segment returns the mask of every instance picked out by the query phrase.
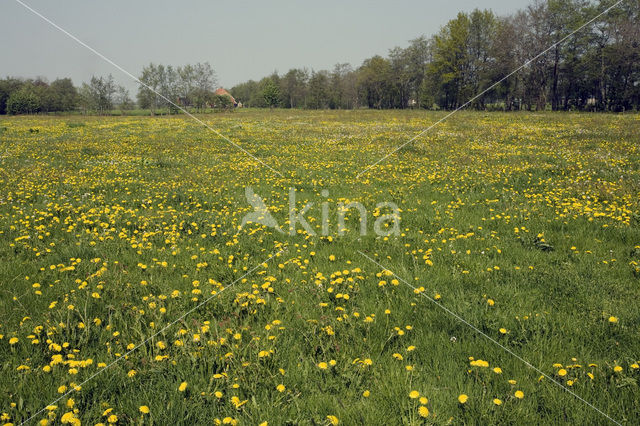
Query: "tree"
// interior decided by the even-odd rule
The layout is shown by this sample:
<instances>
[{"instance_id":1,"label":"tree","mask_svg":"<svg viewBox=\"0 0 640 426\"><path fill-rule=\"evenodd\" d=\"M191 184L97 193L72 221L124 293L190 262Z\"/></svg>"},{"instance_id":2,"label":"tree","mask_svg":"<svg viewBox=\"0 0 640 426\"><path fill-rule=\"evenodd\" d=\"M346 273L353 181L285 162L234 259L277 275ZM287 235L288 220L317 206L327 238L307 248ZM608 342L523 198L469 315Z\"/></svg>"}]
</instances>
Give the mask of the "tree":
<instances>
[{"instance_id":1,"label":"tree","mask_svg":"<svg viewBox=\"0 0 640 426\"><path fill-rule=\"evenodd\" d=\"M215 72L211 66L207 61L203 63L198 63L193 66L194 74L194 84L196 89L204 90L213 91L217 84L217 80Z\"/></svg>"},{"instance_id":2,"label":"tree","mask_svg":"<svg viewBox=\"0 0 640 426\"><path fill-rule=\"evenodd\" d=\"M105 114L113 109L114 97L117 89L112 75L105 78L92 76L89 84L84 83L80 91L80 102L81 108L85 111L94 111L101 114Z\"/></svg>"},{"instance_id":3,"label":"tree","mask_svg":"<svg viewBox=\"0 0 640 426\"><path fill-rule=\"evenodd\" d=\"M521 13L519 15L498 19L496 23L496 30L491 50L491 57L494 58L492 66L488 70L488 79L492 84L502 79L527 60L526 51L518 34L523 17ZM501 83L497 85L493 91L493 100L503 100L504 110L520 109L522 104L523 71L513 74L510 78L504 79Z\"/></svg>"},{"instance_id":4,"label":"tree","mask_svg":"<svg viewBox=\"0 0 640 426\"><path fill-rule=\"evenodd\" d=\"M434 86L438 88L437 101L443 108L455 109L472 96L469 84L470 61L468 45L470 21L468 16L460 12L455 19L449 21L434 38L434 58L429 68L429 73L434 82Z\"/></svg>"},{"instance_id":5,"label":"tree","mask_svg":"<svg viewBox=\"0 0 640 426\"><path fill-rule=\"evenodd\" d=\"M137 96L139 107L146 109L150 109L151 115L155 115L156 111L160 107L162 98L159 95L164 74L164 66L151 63L147 66L143 67L142 73L139 79L142 84L139 87Z\"/></svg>"},{"instance_id":6,"label":"tree","mask_svg":"<svg viewBox=\"0 0 640 426\"><path fill-rule=\"evenodd\" d=\"M124 87L119 85L116 90L115 101L116 104L121 111L123 113L134 108L134 104L129 95L129 91Z\"/></svg>"},{"instance_id":7,"label":"tree","mask_svg":"<svg viewBox=\"0 0 640 426\"><path fill-rule=\"evenodd\" d=\"M225 95L213 95L211 99L212 99L212 103L215 109L221 110L225 110L233 108L233 102L232 102L230 97Z\"/></svg>"},{"instance_id":8,"label":"tree","mask_svg":"<svg viewBox=\"0 0 640 426\"><path fill-rule=\"evenodd\" d=\"M281 89L281 96L284 106L290 108L295 108L303 106L307 106L305 100L307 93L307 84L309 77L308 71L305 69L291 69L280 79Z\"/></svg>"},{"instance_id":9,"label":"tree","mask_svg":"<svg viewBox=\"0 0 640 426\"><path fill-rule=\"evenodd\" d=\"M240 84L233 87L230 92L235 99L239 102L248 107L253 107L261 106L264 101L261 96L260 86L258 82L251 80Z\"/></svg>"},{"instance_id":10,"label":"tree","mask_svg":"<svg viewBox=\"0 0 640 426\"><path fill-rule=\"evenodd\" d=\"M492 12L488 10L481 11L476 8L470 15L469 19L468 50L468 79L466 83L469 87L464 89L464 94L467 98L464 102L482 92L492 84L491 78L493 68L495 65L495 59L492 55L494 52L493 45L495 41L498 24L496 18ZM485 109L485 99L493 94L489 93L479 97L473 101L473 106L478 109Z\"/></svg>"},{"instance_id":11,"label":"tree","mask_svg":"<svg viewBox=\"0 0 640 426\"><path fill-rule=\"evenodd\" d=\"M78 93L70 78L64 78L62 79L57 79L50 84L48 89L51 95L52 103L51 110L56 111L70 111L76 108L78 101Z\"/></svg>"},{"instance_id":12,"label":"tree","mask_svg":"<svg viewBox=\"0 0 640 426\"><path fill-rule=\"evenodd\" d=\"M317 72L312 72L312 74L308 84L308 97L307 104L309 108L316 109L324 109L329 108L330 101L329 88L329 73L326 71L321 71Z\"/></svg>"},{"instance_id":13,"label":"tree","mask_svg":"<svg viewBox=\"0 0 640 426\"><path fill-rule=\"evenodd\" d=\"M8 113L7 110L7 102L12 93L16 92L21 88L24 83L22 79L6 77L6 79L0 80L0 114Z\"/></svg>"},{"instance_id":14,"label":"tree","mask_svg":"<svg viewBox=\"0 0 640 426\"><path fill-rule=\"evenodd\" d=\"M427 72L427 68L432 59L432 54L431 41L424 36L422 36L410 41L405 53L407 70L406 70L409 81L410 95L411 99L415 100L417 108L422 106L421 101L423 95L422 91Z\"/></svg>"},{"instance_id":15,"label":"tree","mask_svg":"<svg viewBox=\"0 0 640 426\"><path fill-rule=\"evenodd\" d=\"M390 96L390 75L392 70L390 62L386 59L377 55L365 60L358 71L358 87L364 100L369 108L374 108L378 109L391 107Z\"/></svg>"},{"instance_id":16,"label":"tree","mask_svg":"<svg viewBox=\"0 0 640 426\"><path fill-rule=\"evenodd\" d=\"M37 93L36 86L30 82L23 85L16 91L10 95L6 103L6 109L8 114L16 115L17 114L31 114L39 112L41 109L41 98Z\"/></svg>"},{"instance_id":17,"label":"tree","mask_svg":"<svg viewBox=\"0 0 640 426\"><path fill-rule=\"evenodd\" d=\"M280 91L278 85L269 77L265 82L262 88L261 93L265 103L268 107L272 108L277 107L280 102Z\"/></svg>"}]
</instances>

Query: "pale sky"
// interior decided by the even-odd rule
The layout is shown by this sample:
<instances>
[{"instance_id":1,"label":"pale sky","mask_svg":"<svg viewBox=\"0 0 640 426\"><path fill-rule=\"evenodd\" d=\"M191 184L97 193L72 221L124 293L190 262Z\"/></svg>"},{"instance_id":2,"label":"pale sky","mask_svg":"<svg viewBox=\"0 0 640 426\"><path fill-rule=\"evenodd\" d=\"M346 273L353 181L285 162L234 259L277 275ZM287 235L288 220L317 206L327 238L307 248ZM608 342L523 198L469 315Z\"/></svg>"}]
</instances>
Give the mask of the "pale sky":
<instances>
[{"instance_id":1,"label":"pale sky","mask_svg":"<svg viewBox=\"0 0 640 426\"><path fill-rule=\"evenodd\" d=\"M373 0L269 1L246 0L242 1L112 0L22 0L27 4L137 77L143 66L150 62L177 65L209 61L216 71L220 85L227 88L249 79L258 79L275 71L282 73L293 67L306 67L317 70L330 69L337 63L348 62L357 67L363 60L376 54L385 55L395 46L407 47L407 41L422 35L431 35L460 11L470 11L476 8L491 9L499 15L510 14L531 4L530 0L456 0L440 1L398 0L394 2ZM71 77L76 85L89 80L91 76L112 74L118 83L126 86L135 95L138 85L127 76L26 9L14 0L0 0L0 76L45 77L51 81L57 77Z\"/></svg>"}]
</instances>

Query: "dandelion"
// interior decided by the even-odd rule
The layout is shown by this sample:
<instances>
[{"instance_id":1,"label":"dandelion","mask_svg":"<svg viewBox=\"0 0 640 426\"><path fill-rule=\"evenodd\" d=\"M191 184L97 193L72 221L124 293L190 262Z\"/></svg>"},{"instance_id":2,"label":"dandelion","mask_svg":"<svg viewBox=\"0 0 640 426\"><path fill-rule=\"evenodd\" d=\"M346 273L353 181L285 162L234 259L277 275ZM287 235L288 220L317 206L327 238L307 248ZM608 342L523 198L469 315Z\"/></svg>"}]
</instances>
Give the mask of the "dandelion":
<instances>
[{"instance_id":1,"label":"dandelion","mask_svg":"<svg viewBox=\"0 0 640 426\"><path fill-rule=\"evenodd\" d=\"M421 417L425 418L429 416L429 411L427 407L423 405L418 408L418 413Z\"/></svg>"},{"instance_id":2,"label":"dandelion","mask_svg":"<svg viewBox=\"0 0 640 426\"><path fill-rule=\"evenodd\" d=\"M495 398L494 400L493 398L493 403L497 406L503 405L501 404L503 403L501 399Z\"/></svg>"},{"instance_id":3,"label":"dandelion","mask_svg":"<svg viewBox=\"0 0 640 426\"><path fill-rule=\"evenodd\" d=\"M421 394L417 391L414 390L409 393L409 397L412 399L415 399L419 397L420 395Z\"/></svg>"},{"instance_id":4,"label":"dandelion","mask_svg":"<svg viewBox=\"0 0 640 426\"><path fill-rule=\"evenodd\" d=\"M370 396L370 392L369 390L365 390L362 395L363 397L368 398Z\"/></svg>"},{"instance_id":5,"label":"dandelion","mask_svg":"<svg viewBox=\"0 0 640 426\"><path fill-rule=\"evenodd\" d=\"M328 364L325 362L321 362L316 365L320 368L320 369L325 370L328 368Z\"/></svg>"},{"instance_id":6,"label":"dandelion","mask_svg":"<svg viewBox=\"0 0 640 426\"><path fill-rule=\"evenodd\" d=\"M139 407L139 411L143 414L149 414L150 412L149 406L143 405Z\"/></svg>"},{"instance_id":7,"label":"dandelion","mask_svg":"<svg viewBox=\"0 0 640 426\"><path fill-rule=\"evenodd\" d=\"M64 414L63 414L61 418L60 419L61 423L66 424L75 424L77 420L74 413L72 412L68 412Z\"/></svg>"},{"instance_id":8,"label":"dandelion","mask_svg":"<svg viewBox=\"0 0 640 426\"><path fill-rule=\"evenodd\" d=\"M332 415L328 415L327 418L327 419L330 423L332 426L336 426L339 425L339 420L336 416Z\"/></svg>"},{"instance_id":9,"label":"dandelion","mask_svg":"<svg viewBox=\"0 0 640 426\"><path fill-rule=\"evenodd\" d=\"M522 399L524 398L524 394L521 390L517 390L514 394L514 396L518 399Z\"/></svg>"},{"instance_id":10,"label":"dandelion","mask_svg":"<svg viewBox=\"0 0 640 426\"><path fill-rule=\"evenodd\" d=\"M612 316L611 315L608 319L608 322L611 323L617 323L619 321L618 317Z\"/></svg>"},{"instance_id":11,"label":"dandelion","mask_svg":"<svg viewBox=\"0 0 640 426\"><path fill-rule=\"evenodd\" d=\"M458 400L460 404L465 404L468 400L468 396L465 394L461 394L458 396Z\"/></svg>"},{"instance_id":12,"label":"dandelion","mask_svg":"<svg viewBox=\"0 0 640 426\"><path fill-rule=\"evenodd\" d=\"M187 388L188 385L186 381L180 384L178 389L180 392L184 392Z\"/></svg>"},{"instance_id":13,"label":"dandelion","mask_svg":"<svg viewBox=\"0 0 640 426\"><path fill-rule=\"evenodd\" d=\"M277 384L276 390L279 392L284 392L286 388L283 384L279 384L278 386Z\"/></svg>"}]
</instances>

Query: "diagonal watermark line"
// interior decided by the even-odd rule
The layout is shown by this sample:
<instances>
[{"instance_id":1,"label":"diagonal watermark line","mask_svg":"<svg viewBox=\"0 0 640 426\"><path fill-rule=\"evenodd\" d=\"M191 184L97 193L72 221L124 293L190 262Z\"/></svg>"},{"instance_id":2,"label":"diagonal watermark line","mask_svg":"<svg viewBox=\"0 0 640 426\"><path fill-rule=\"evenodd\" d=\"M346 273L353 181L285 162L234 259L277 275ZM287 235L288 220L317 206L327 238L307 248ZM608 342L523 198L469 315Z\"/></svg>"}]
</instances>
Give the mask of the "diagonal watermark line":
<instances>
[{"instance_id":1,"label":"diagonal watermark line","mask_svg":"<svg viewBox=\"0 0 640 426\"><path fill-rule=\"evenodd\" d=\"M221 294L226 290L230 288L235 284L261 267L275 257L286 251L286 246L270 256L265 260L249 270L214 295L212 295L194 307L184 313L167 325L138 344L133 348L122 355L103 368L96 372L76 386L81 387L88 382L125 358L152 339L170 328L193 312ZM74 388L63 394L53 401L46 405L24 421L19 426L24 425L28 423L45 410L49 406L55 404L76 390Z\"/></svg>"},{"instance_id":2,"label":"diagonal watermark line","mask_svg":"<svg viewBox=\"0 0 640 426\"><path fill-rule=\"evenodd\" d=\"M128 71L81 40L77 37L55 23L21 0L14 0L19 4L70 38L125 74L139 84L150 90L191 118L211 131L224 140L278 175L284 178L284 175L227 137L189 112L184 108L178 105L165 96L144 83L138 78Z\"/></svg>"},{"instance_id":3,"label":"diagonal watermark line","mask_svg":"<svg viewBox=\"0 0 640 426\"><path fill-rule=\"evenodd\" d=\"M493 338L488 335L453 311L438 302L421 291L420 294L435 305L460 322L461 322L473 330L522 362L528 367L534 370L564 390L617 425L622 425L617 421L589 402L575 393L547 374ZM357 252L376 265L384 270L391 272L396 278L414 290L418 289L410 283L363 252L357 249Z\"/></svg>"},{"instance_id":4,"label":"diagonal watermark line","mask_svg":"<svg viewBox=\"0 0 640 426\"><path fill-rule=\"evenodd\" d=\"M560 40L554 43L550 46L499 80L467 101L463 104L420 132L403 144L395 148L377 161L368 166L356 175L356 178L360 178L365 173L394 154L405 146L411 143L423 135L431 129L444 121L480 97L494 88L499 84L524 68L534 61L565 41L600 17L604 15L624 1L620 0L589 20Z\"/></svg>"}]
</instances>

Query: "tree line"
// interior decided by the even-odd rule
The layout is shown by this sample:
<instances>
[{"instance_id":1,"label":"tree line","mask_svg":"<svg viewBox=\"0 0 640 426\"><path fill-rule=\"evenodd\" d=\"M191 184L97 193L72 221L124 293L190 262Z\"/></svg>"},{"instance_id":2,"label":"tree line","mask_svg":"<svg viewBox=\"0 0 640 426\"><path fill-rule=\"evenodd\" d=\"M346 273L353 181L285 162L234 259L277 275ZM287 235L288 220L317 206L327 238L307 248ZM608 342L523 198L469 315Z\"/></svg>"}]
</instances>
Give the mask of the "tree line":
<instances>
[{"instance_id":1,"label":"tree line","mask_svg":"<svg viewBox=\"0 0 640 426\"><path fill-rule=\"evenodd\" d=\"M77 111L102 114L109 113L116 108L124 112L135 108L136 104L131 98L126 88L116 84L112 74L105 77L92 76L89 82L82 83L80 87L75 87L69 78L57 79L49 84L44 78L24 79L10 77L0 80L0 114L24 114ZM193 108L200 110L209 105L224 108L231 107L231 100L226 96L217 96L214 91L217 84L215 72L208 62L175 67L152 63L144 67L139 78L140 82L137 97L137 106L154 114L160 110L176 113L181 108Z\"/></svg>"},{"instance_id":2,"label":"tree line","mask_svg":"<svg viewBox=\"0 0 640 426\"><path fill-rule=\"evenodd\" d=\"M475 10L470 13L460 13L448 22L433 37L422 36L410 41L408 46L392 48L385 57L379 55L366 59L357 69L348 64L337 64L332 70L310 71L305 68L292 69L284 74L274 73L257 81L251 80L231 88L232 95L246 106L320 109L383 108L403 108L456 109L487 89L468 106L477 109L528 110L585 110L618 111L640 109L640 3L636 1L623 2L575 34L571 33L613 4L615 0L537 0L525 9L508 16L496 16L491 10ZM526 63L524 67L491 89L493 85ZM534 57L552 46L544 55Z\"/></svg>"}]
</instances>

